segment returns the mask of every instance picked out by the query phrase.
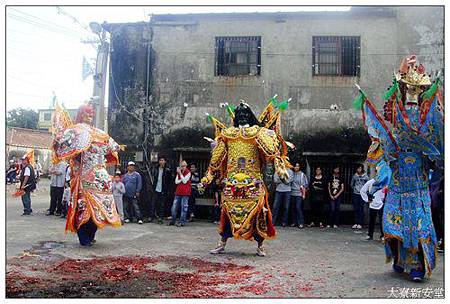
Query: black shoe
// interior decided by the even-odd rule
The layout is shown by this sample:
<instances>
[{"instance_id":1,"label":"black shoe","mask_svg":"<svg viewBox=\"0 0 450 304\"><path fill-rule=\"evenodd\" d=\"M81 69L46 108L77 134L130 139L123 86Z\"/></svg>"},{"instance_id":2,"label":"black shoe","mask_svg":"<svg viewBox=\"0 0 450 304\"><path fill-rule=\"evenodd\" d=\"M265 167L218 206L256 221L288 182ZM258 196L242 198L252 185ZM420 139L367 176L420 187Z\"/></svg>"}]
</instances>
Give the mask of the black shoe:
<instances>
[{"instance_id":1,"label":"black shoe","mask_svg":"<svg viewBox=\"0 0 450 304\"><path fill-rule=\"evenodd\" d=\"M175 225L175 223L171 222L170 222L166 225L169 226Z\"/></svg>"},{"instance_id":2,"label":"black shoe","mask_svg":"<svg viewBox=\"0 0 450 304\"><path fill-rule=\"evenodd\" d=\"M182 227L186 225L183 223L179 223L175 226L180 227Z\"/></svg>"},{"instance_id":3,"label":"black shoe","mask_svg":"<svg viewBox=\"0 0 450 304\"><path fill-rule=\"evenodd\" d=\"M55 212L54 215L57 216L61 216L61 213L59 212Z\"/></svg>"},{"instance_id":4,"label":"black shoe","mask_svg":"<svg viewBox=\"0 0 450 304\"><path fill-rule=\"evenodd\" d=\"M48 213L47 211L45 215L47 216L54 215L54 212L52 212L48 211Z\"/></svg>"},{"instance_id":5,"label":"black shoe","mask_svg":"<svg viewBox=\"0 0 450 304\"><path fill-rule=\"evenodd\" d=\"M25 212L21 215L23 216L27 216L32 214L31 213Z\"/></svg>"}]
</instances>

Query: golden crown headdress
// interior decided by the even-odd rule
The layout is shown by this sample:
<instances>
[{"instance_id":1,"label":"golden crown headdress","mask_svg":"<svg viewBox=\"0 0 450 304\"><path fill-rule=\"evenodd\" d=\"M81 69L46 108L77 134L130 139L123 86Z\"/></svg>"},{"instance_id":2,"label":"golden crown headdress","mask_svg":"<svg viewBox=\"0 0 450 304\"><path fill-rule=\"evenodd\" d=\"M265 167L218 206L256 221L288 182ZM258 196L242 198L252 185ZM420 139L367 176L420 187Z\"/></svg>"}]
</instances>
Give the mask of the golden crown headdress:
<instances>
[{"instance_id":1,"label":"golden crown headdress","mask_svg":"<svg viewBox=\"0 0 450 304\"><path fill-rule=\"evenodd\" d=\"M403 59L400 65L399 71L395 74L397 81L405 83L409 85L416 86L422 86L431 85L431 81L429 77L425 72L425 67L421 64L417 66L417 62L416 55L411 56Z\"/></svg>"}]
</instances>

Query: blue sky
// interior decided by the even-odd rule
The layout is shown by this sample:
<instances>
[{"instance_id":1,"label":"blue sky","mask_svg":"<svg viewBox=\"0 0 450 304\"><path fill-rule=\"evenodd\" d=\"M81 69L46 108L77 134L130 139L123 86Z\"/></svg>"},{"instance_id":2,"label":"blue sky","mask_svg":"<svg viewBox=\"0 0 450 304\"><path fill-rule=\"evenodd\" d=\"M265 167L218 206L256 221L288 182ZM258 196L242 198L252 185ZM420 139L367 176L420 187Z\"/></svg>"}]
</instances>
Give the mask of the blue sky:
<instances>
[{"instance_id":1,"label":"blue sky","mask_svg":"<svg viewBox=\"0 0 450 304\"><path fill-rule=\"evenodd\" d=\"M148 21L148 14L184 13L259 12L328 10L347 10L349 7L229 7L186 7L136 6L132 7L82 6L73 7L63 6L38 6L34 7L18 6L14 7L8 6L7 10L6 45L7 57L7 110L19 107L38 109L44 109L50 106L53 95L68 108L76 108L91 97L93 83L92 76L82 80L82 67L83 57L93 64L96 53L95 46L81 41L96 38L88 28L89 22L129 22Z\"/></svg>"}]
</instances>

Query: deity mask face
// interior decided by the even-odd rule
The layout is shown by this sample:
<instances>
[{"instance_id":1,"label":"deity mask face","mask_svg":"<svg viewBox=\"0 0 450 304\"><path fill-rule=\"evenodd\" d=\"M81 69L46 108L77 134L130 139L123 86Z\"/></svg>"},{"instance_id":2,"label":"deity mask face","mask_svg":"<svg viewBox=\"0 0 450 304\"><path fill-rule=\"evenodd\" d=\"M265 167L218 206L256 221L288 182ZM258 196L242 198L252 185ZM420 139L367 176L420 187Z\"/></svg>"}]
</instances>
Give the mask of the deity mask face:
<instances>
[{"instance_id":1,"label":"deity mask face","mask_svg":"<svg viewBox=\"0 0 450 304\"><path fill-rule=\"evenodd\" d=\"M418 99L423 90L418 86L411 85L407 84L406 87L407 88L406 93L406 105L405 105L407 109L418 105Z\"/></svg>"},{"instance_id":2,"label":"deity mask face","mask_svg":"<svg viewBox=\"0 0 450 304\"><path fill-rule=\"evenodd\" d=\"M234 126L237 127L245 125L253 126L254 125L260 125L259 122L254 114L248 105L244 103L240 103L238 107L235 110Z\"/></svg>"},{"instance_id":3,"label":"deity mask face","mask_svg":"<svg viewBox=\"0 0 450 304\"><path fill-rule=\"evenodd\" d=\"M76 120L75 118L76 123L85 123L93 126L94 114L95 116L94 109L91 105L82 105L79 109L77 113Z\"/></svg>"}]
</instances>

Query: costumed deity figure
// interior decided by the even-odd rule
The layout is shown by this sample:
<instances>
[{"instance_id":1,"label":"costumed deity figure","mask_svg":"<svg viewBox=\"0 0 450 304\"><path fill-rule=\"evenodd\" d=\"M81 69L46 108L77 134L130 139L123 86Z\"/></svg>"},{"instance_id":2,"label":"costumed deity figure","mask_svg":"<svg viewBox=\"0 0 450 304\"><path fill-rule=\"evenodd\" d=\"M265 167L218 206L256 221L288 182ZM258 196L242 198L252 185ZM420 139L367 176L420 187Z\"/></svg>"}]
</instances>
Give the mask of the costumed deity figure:
<instances>
[{"instance_id":1,"label":"costumed deity figure","mask_svg":"<svg viewBox=\"0 0 450 304\"><path fill-rule=\"evenodd\" d=\"M68 161L70 165L71 179L70 183L71 199L68 210L65 231L77 232L81 246L91 246L95 241L95 234L98 228L102 228L108 224L118 228L121 224L120 217L116 209L111 188L112 179L106 169L106 165L119 165L118 152L121 148L110 136L100 129L93 127L94 108L89 104L80 106L74 124L67 113L57 105L54 115L52 127L53 139L52 147L53 151L53 162L57 163L62 160Z\"/></svg>"},{"instance_id":2,"label":"costumed deity figure","mask_svg":"<svg viewBox=\"0 0 450 304\"><path fill-rule=\"evenodd\" d=\"M213 148L210 163L207 171L200 184L200 191L214 180L217 175L222 180L223 190L221 205L222 206L219 229L221 239L218 246L209 252L213 254L224 252L227 238L232 237L245 240L256 240L258 244L257 251L258 256L265 256L263 245L263 240L274 238L276 233L272 221L272 217L268 202L268 192L264 184L262 173L263 165L267 162L273 162L276 170L280 177L288 179L287 169L291 167L287 155L287 145L282 136L280 128L280 116L282 110L286 109L288 101L278 102L275 95L269 102L261 116L257 119L247 103L241 102L237 107L226 105L227 112L231 115L232 127L227 127L215 118L208 114L209 119L215 125L215 140L209 139Z\"/></svg>"},{"instance_id":3,"label":"costumed deity figure","mask_svg":"<svg viewBox=\"0 0 450 304\"><path fill-rule=\"evenodd\" d=\"M364 92L359 88L360 93L354 102L356 108L361 109L364 123L372 142L367 155L369 164L376 164L378 170L372 193L383 187L388 185L383 217L383 226L385 241L386 264L393 261L393 270L398 273L409 272L410 278L415 281L421 281L425 276L429 277L436 264L437 252L437 240L431 217L429 185L429 168L432 162L442 162L444 155L443 135L444 127L444 116L439 87L440 79L438 75L432 84L422 64L416 65L416 55L403 59L399 71L393 76L393 84L385 94L384 117L378 114L374 104L368 100Z\"/></svg>"}]
</instances>

